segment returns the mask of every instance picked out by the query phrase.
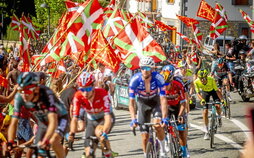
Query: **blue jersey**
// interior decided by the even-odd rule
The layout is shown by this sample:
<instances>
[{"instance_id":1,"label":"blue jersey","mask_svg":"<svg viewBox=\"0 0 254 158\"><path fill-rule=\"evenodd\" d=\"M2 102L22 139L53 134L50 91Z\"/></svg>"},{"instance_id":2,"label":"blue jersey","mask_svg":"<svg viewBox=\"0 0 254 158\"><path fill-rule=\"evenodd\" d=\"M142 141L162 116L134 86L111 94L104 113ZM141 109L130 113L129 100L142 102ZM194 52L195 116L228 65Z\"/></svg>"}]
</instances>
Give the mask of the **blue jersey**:
<instances>
[{"instance_id":1,"label":"blue jersey","mask_svg":"<svg viewBox=\"0 0 254 158\"><path fill-rule=\"evenodd\" d=\"M138 97L145 98L153 97L160 94L160 96L165 96L165 85L164 87L165 82L163 76L161 75L157 72L152 72L151 75L150 89L150 93L146 93L144 80L142 78L142 73L141 72L137 73L131 78L129 85L129 97L131 98L135 98L136 93Z\"/></svg>"}]
</instances>

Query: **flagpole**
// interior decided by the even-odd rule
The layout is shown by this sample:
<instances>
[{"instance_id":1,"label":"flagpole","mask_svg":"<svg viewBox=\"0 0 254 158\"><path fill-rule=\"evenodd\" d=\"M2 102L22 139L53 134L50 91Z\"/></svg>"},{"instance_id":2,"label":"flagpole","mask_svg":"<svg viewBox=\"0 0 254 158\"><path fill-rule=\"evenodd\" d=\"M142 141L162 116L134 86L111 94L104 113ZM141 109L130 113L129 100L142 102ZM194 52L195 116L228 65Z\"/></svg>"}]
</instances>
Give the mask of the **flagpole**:
<instances>
[{"instance_id":1,"label":"flagpole","mask_svg":"<svg viewBox=\"0 0 254 158\"><path fill-rule=\"evenodd\" d=\"M101 55L100 53L106 48L110 45L109 41L101 50L100 52L94 55L94 56L87 64L82 70L81 68L81 72L80 70L77 75L70 81L66 87L67 87L81 74L85 69L90 67L90 65L95 58L99 55ZM132 20L134 20L138 14L137 12L135 15L135 16L132 17L124 26L111 40L113 41L126 27ZM62 93L64 89L63 89L58 93L60 94ZM103 56L105 53L104 51Z\"/></svg>"}]
</instances>

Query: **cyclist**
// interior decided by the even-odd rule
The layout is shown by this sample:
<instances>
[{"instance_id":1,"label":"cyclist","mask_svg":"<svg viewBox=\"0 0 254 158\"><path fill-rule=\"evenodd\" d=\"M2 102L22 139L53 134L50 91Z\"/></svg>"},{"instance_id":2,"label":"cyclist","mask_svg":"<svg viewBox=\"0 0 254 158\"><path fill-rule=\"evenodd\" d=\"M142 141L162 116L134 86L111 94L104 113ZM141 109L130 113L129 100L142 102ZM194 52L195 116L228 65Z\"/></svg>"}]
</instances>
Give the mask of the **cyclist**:
<instances>
[{"instance_id":1,"label":"cyclist","mask_svg":"<svg viewBox=\"0 0 254 158\"><path fill-rule=\"evenodd\" d=\"M221 92L219 91L214 78L210 76L208 76L208 71L205 69L203 69L198 71L198 78L194 81L195 89L197 93L198 98L200 99L200 103L203 107L203 119L205 126L205 132L204 139L209 139L208 128L208 105L205 103L209 102L210 98L210 96L212 96L214 101L218 101L220 99L223 104L224 102L224 101L222 97ZM217 113L218 113L219 123L220 127L222 125L221 114L221 109L219 105L216 105Z\"/></svg>"},{"instance_id":2,"label":"cyclist","mask_svg":"<svg viewBox=\"0 0 254 158\"><path fill-rule=\"evenodd\" d=\"M180 138L179 142L180 142L181 147L182 151L182 157L185 158L188 156L188 152L186 144L187 144L187 130L185 130L186 123L185 112L186 108L186 104L185 93L183 85L178 81L174 80L173 75L174 77L174 68L170 65L164 67L161 73L163 76L165 81L166 91L166 95L168 106L168 112L163 114L162 118L166 118L171 115L174 115L175 117L178 121L179 122L178 127Z\"/></svg>"},{"instance_id":3,"label":"cyclist","mask_svg":"<svg viewBox=\"0 0 254 158\"><path fill-rule=\"evenodd\" d=\"M87 158L91 154L94 149L91 149L90 146L91 136L95 136L99 138L101 144L106 147L106 149L102 149L105 157L112 157L112 153L110 147L108 136L112 128L115 121L114 114L113 114L108 94L106 90L101 88L95 88L95 77L91 73L87 72L82 72L82 74L78 77L77 82L78 86L78 90L75 94L73 100L73 108L71 126L69 139L73 141L73 137L76 132L77 128L77 124L78 118L80 114L80 109L82 108L85 110L87 123L86 122L85 140L84 144L85 148L85 152L84 154Z\"/></svg>"},{"instance_id":4,"label":"cyclist","mask_svg":"<svg viewBox=\"0 0 254 158\"><path fill-rule=\"evenodd\" d=\"M211 76L215 76L216 79L217 77L218 85L219 89L220 87L221 89L224 84L226 87L227 96L231 102L231 99L232 101L230 94L230 84L234 83L233 82L232 75L232 73L226 63L225 59L223 58L219 58L217 61L217 66L213 66L213 68L211 72Z\"/></svg>"},{"instance_id":5,"label":"cyclist","mask_svg":"<svg viewBox=\"0 0 254 158\"><path fill-rule=\"evenodd\" d=\"M23 107L30 111L36 118L38 122L38 130L35 137L35 142L41 149L46 149L50 143L58 158L64 158L65 156L64 150L62 144L61 146L61 141L64 135L68 129L68 114L64 104L59 101L55 95L52 90L45 86L39 84L38 76L31 72L24 72L19 75L17 82L19 86L19 92L15 96L14 107L14 111L8 131L8 147L10 151L13 148L14 140L16 133L18 123L21 113L22 106Z\"/></svg>"},{"instance_id":6,"label":"cyclist","mask_svg":"<svg viewBox=\"0 0 254 158\"><path fill-rule=\"evenodd\" d=\"M154 71L155 65L153 58L147 56L141 58L139 65L142 71L137 73L131 78L129 85L129 109L131 116L132 121L130 125L134 128L140 123L140 128L142 139L142 146L144 154L146 157L145 151L146 153L146 145L148 141L149 135L148 136L149 128L143 125L145 123L149 123L151 120L151 113L152 115L154 123L161 123L161 121L165 122L167 120L161 120L162 115L160 106L167 107L167 101L165 95L165 89L163 76L158 73L159 72ZM166 157L165 146L165 139L164 141L165 134L163 128L160 126L155 126L160 145L160 157L162 158ZM137 97L138 119L136 119L135 110L134 103L135 105L135 98L137 94ZM161 109L166 111L167 109Z\"/></svg>"}]
</instances>

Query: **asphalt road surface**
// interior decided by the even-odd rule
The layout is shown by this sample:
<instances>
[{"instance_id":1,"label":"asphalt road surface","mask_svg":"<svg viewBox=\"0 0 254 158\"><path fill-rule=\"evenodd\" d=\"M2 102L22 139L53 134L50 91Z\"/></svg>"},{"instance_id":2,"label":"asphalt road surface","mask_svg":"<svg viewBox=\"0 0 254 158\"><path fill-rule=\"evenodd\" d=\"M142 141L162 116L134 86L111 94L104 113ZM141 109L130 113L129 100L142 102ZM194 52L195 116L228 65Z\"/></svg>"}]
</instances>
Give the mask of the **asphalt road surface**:
<instances>
[{"instance_id":1,"label":"asphalt road surface","mask_svg":"<svg viewBox=\"0 0 254 158\"><path fill-rule=\"evenodd\" d=\"M209 140L203 140L203 125L201 112L203 111L198 107L190 112L189 118L190 126L188 138L188 145L191 158L238 158L242 152L243 146L245 141L251 133L248 127L249 124L247 118L247 108L253 105L254 99L247 103L241 101L240 95L231 93L232 99L233 97L234 104L231 104L231 109L232 117L230 120L223 117L223 124L215 136L215 148L211 149L209 144ZM128 110L115 110L116 119L116 123L111 134L110 133L109 137L113 151L118 152L119 154L118 158L143 158L143 153L141 147L141 143L140 134L141 133L137 132L137 136L133 136L129 126L130 120L130 116ZM69 152L67 158L80 158L83 152L83 140L79 140L74 143L74 147L75 151ZM96 154L98 158L101 157L101 151L97 150ZM81 133L77 135L80 139L82 135Z\"/></svg>"}]
</instances>

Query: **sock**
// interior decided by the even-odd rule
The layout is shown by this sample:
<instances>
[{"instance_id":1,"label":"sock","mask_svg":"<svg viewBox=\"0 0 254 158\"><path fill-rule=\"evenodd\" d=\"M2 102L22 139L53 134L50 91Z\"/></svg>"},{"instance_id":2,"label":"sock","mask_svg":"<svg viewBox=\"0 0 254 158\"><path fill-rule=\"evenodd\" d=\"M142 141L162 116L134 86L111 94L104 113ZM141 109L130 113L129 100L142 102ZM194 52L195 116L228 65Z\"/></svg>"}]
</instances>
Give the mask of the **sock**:
<instances>
[{"instance_id":1,"label":"sock","mask_svg":"<svg viewBox=\"0 0 254 158\"><path fill-rule=\"evenodd\" d=\"M111 157L111 151L107 151L109 152L104 152L104 154L105 158L107 158Z\"/></svg>"},{"instance_id":2,"label":"sock","mask_svg":"<svg viewBox=\"0 0 254 158\"><path fill-rule=\"evenodd\" d=\"M144 157L146 158L146 153L144 151Z\"/></svg>"},{"instance_id":3,"label":"sock","mask_svg":"<svg viewBox=\"0 0 254 158\"><path fill-rule=\"evenodd\" d=\"M165 153L166 152L165 149L165 139L161 140L163 141L158 140L160 145L160 153Z\"/></svg>"},{"instance_id":4,"label":"sock","mask_svg":"<svg viewBox=\"0 0 254 158\"><path fill-rule=\"evenodd\" d=\"M181 146L182 152L182 157L187 157L187 147L185 146Z\"/></svg>"},{"instance_id":5,"label":"sock","mask_svg":"<svg viewBox=\"0 0 254 158\"><path fill-rule=\"evenodd\" d=\"M205 125L204 127L205 133L208 133L208 126Z\"/></svg>"}]
</instances>

